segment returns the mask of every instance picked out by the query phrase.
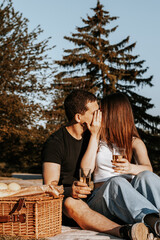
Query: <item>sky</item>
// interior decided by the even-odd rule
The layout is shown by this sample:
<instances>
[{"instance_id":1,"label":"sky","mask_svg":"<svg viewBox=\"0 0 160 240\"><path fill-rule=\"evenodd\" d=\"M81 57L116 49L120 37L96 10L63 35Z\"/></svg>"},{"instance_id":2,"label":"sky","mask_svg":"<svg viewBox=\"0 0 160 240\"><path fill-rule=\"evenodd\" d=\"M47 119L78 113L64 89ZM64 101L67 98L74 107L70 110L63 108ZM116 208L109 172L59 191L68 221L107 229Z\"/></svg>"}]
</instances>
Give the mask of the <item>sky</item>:
<instances>
[{"instance_id":1,"label":"sky","mask_svg":"<svg viewBox=\"0 0 160 240\"><path fill-rule=\"evenodd\" d=\"M99 0L104 7L104 10L109 11L110 15L120 17L114 22L114 26L119 25L118 29L113 33L110 36L109 40L117 43L130 35L130 44L136 42L136 46L132 52L133 55L139 55L138 60L145 60L143 68L148 67L148 72L142 77L148 77L153 75L152 88L148 86L144 86L137 89L137 93L151 99L151 103L155 106L147 112L155 116L160 114L160 26L159 28L160 20L160 16L159 12L160 6L160 0ZM38 40L40 41L52 36L50 42L50 46L55 45L56 47L50 52L50 56L55 60L61 60L63 55L63 50L74 47L70 42L64 39L64 36L71 36L71 33L76 33L76 26L81 27L85 25L82 22L82 18L86 19L88 15L93 17L93 11L90 9L96 7L97 0L13 0L13 5L16 11L21 12L25 18L29 20L28 26L30 31L34 29L39 24L44 31L40 36Z\"/></svg>"}]
</instances>

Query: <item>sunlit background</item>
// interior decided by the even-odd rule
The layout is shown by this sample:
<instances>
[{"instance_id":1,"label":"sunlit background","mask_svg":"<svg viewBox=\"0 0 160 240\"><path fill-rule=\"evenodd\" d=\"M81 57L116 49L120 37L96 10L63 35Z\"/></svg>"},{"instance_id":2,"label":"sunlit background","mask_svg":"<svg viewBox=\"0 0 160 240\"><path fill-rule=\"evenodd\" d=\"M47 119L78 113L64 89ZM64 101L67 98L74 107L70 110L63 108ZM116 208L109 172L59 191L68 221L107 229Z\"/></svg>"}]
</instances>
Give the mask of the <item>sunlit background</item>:
<instances>
[{"instance_id":1,"label":"sunlit background","mask_svg":"<svg viewBox=\"0 0 160 240\"><path fill-rule=\"evenodd\" d=\"M104 5L104 9L110 12L110 16L119 16L118 20L114 21L114 25L119 25L119 28L112 34L112 41L117 42L130 35L130 43L136 42L137 44L132 54L138 54L140 60L146 60L144 67L149 67L149 68L145 76L153 75L153 87L145 86L137 91L141 95L151 98L151 102L156 106L147 112L153 115L160 115L160 62L159 58L160 54L160 30L159 26L160 20L160 16L159 12L160 6L160 0L155 0L151 1L147 0L133 0L135 1L127 0L101 0L100 2ZM63 39L64 36L70 36L71 32L75 32L75 26L81 27L83 24L80 18L86 18L87 14L92 15L91 8L96 6L97 0L55 0L14 0L13 5L17 11L23 12L23 17L29 18L29 30L31 30L40 24L41 28L45 31L39 36L39 40L43 40L51 36L52 38L50 44L57 46L50 52L50 56L55 60L62 60L63 50L72 47L71 43Z\"/></svg>"}]
</instances>

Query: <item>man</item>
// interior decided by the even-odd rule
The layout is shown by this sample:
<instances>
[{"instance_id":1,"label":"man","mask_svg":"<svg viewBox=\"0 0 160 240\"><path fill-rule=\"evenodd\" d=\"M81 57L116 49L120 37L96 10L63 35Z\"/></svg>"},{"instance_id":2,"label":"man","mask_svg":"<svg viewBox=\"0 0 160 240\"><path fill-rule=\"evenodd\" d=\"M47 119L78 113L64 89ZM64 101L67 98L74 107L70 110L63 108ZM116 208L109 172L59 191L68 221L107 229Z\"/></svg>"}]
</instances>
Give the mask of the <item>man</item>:
<instances>
[{"instance_id":1,"label":"man","mask_svg":"<svg viewBox=\"0 0 160 240\"><path fill-rule=\"evenodd\" d=\"M65 110L69 123L58 130L49 137L44 145L44 148L42 153L43 167L43 178L45 184L51 184L52 180L58 184L63 184L64 188L64 195L65 195L63 207L63 213L70 218L72 218L81 228L110 234L119 237L128 239L145 240L147 239L148 230L143 223L138 223L131 226L126 225L122 226L110 220L104 216L90 209L86 202L81 199L85 199L90 195L91 191L87 184L79 181L79 174L80 163L83 158L90 158L95 157L97 150L99 138L99 133L101 125L101 118L102 116L95 96L92 94L83 90L75 90L69 94L65 100L64 104ZM88 151L90 144L96 146L92 152Z\"/></svg>"}]
</instances>

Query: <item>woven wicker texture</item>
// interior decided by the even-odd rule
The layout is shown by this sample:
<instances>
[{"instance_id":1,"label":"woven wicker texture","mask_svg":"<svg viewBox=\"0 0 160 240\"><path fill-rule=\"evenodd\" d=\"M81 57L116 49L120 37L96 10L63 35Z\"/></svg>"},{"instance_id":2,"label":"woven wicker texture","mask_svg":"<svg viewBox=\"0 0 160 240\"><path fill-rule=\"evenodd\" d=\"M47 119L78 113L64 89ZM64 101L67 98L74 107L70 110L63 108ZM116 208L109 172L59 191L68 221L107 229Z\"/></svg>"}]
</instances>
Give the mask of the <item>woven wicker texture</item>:
<instances>
[{"instance_id":1,"label":"woven wicker texture","mask_svg":"<svg viewBox=\"0 0 160 240\"><path fill-rule=\"evenodd\" d=\"M18 221L14 222L10 222L0 223L0 234L14 236L20 236L27 239L32 238L49 237L61 233L62 217L62 198L54 199L52 197L45 195L39 195L41 196L25 197L23 207L19 211L17 210L12 214L15 215L25 214L26 220L24 223ZM16 206L20 198L14 197L8 197L6 198L0 198L0 216L6 216L11 215L11 213Z\"/></svg>"}]
</instances>

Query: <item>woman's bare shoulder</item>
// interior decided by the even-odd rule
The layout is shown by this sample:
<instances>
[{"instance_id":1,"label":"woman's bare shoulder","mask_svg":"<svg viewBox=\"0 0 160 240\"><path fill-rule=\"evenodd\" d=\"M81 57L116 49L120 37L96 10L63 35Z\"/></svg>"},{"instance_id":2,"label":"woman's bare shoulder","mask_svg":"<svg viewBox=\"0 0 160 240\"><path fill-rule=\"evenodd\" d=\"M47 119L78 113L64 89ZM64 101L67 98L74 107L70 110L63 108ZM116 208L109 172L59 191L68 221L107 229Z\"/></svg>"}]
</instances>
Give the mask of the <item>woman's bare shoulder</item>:
<instances>
[{"instance_id":1,"label":"woman's bare shoulder","mask_svg":"<svg viewBox=\"0 0 160 240\"><path fill-rule=\"evenodd\" d=\"M139 138L135 137L133 137L132 144L132 148L134 149L138 147L139 146L140 147L145 146L144 142Z\"/></svg>"}]
</instances>

